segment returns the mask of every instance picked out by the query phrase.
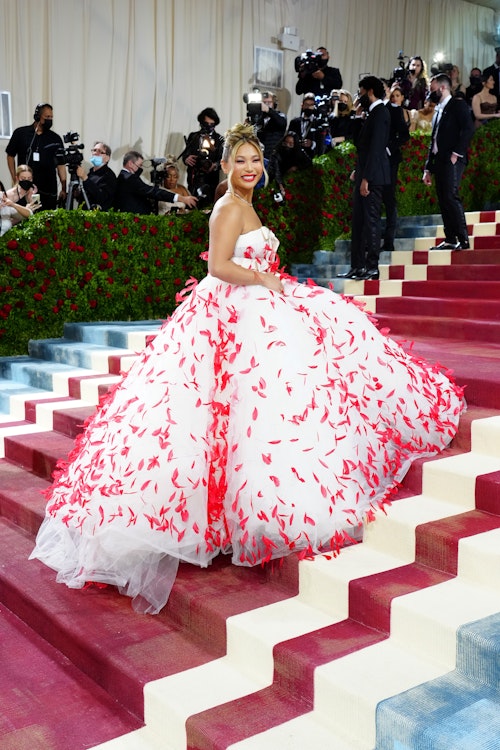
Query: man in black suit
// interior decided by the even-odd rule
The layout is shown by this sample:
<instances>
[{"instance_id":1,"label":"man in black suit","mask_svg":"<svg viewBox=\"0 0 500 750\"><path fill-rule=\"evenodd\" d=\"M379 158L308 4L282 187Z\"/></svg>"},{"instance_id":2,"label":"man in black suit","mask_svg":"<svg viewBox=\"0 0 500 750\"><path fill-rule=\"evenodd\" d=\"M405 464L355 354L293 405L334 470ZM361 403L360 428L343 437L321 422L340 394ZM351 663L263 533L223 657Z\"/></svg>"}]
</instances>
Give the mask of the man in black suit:
<instances>
[{"instance_id":1,"label":"man in black suit","mask_svg":"<svg viewBox=\"0 0 500 750\"><path fill-rule=\"evenodd\" d=\"M162 201L173 203L179 201L191 208L196 208L197 198L193 196L182 196L154 185L147 183L141 179L143 160L142 154L136 151L128 151L123 158L123 167L117 179L115 198L115 208L121 211L145 214L155 213L155 202Z\"/></svg>"},{"instance_id":2,"label":"man in black suit","mask_svg":"<svg viewBox=\"0 0 500 750\"><path fill-rule=\"evenodd\" d=\"M391 122L389 142L390 184L385 186L383 190L383 203L385 207L386 215L383 250L392 252L394 248L394 241L398 216L397 209L396 191L399 165L402 160L401 147L410 139L409 128L409 122L405 119L403 107L400 105L404 98L404 93L399 85L395 84L391 87L390 99L386 106L390 115Z\"/></svg>"},{"instance_id":3,"label":"man in black suit","mask_svg":"<svg viewBox=\"0 0 500 750\"><path fill-rule=\"evenodd\" d=\"M460 184L467 161L467 150L474 131L470 110L464 99L451 96L451 80L446 74L440 73L431 78L429 98L436 103L434 115L431 142L423 176L423 183L430 186L434 175L436 191L444 226L445 240L431 249L461 250L470 248L464 211L459 192Z\"/></svg>"},{"instance_id":4,"label":"man in black suit","mask_svg":"<svg viewBox=\"0 0 500 750\"><path fill-rule=\"evenodd\" d=\"M358 103L366 113L366 119L356 140L357 156L356 168L351 178L354 182L352 215L351 254L351 270L339 277L368 280L379 278L378 260L380 252L382 195L384 186L390 184L390 167L388 149L391 122L389 112L383 101L385 93L382 81L374 76L366 76L359 83Z\"/></svg>"}]
</instances>

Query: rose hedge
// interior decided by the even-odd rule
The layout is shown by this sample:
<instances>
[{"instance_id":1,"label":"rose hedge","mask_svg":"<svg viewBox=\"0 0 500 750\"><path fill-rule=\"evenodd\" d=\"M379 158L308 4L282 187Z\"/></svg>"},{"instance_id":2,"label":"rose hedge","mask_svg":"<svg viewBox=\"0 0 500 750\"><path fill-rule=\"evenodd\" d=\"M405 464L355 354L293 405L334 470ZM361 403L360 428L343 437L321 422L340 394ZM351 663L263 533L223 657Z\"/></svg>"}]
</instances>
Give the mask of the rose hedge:
<instances>
[{"instance_id":1,"label":"rose hedge","mask_svg":"<svg viewBox=\"0 0 500 750\"><path fill-rule=\"evenodd\" d=\"M140 216L129 214L58 210L40 213L6 233L0 240L0 355L26 353L29 338L61 337L64 321L92 321L165 318L175 307L178 293L190 276L201 278L206 272L206 263L200 256L208 247L208 216L200 210L174 217ZM349 177L356 161L353 144L345 143L315 161L314 168L288 176L286 201L280 205L273 202L273 185L255 194L254 204L262 220L280 239L282 265L310 262L316 249L333 249L336 238L350 233L350 211L352 187ZM500 123L493 121L477 129L471 144L468 167L464 176L461 191L465 210L476 210L496 204L500 199ZM416 133L405 147L398 182L398 209L401 216L438 213L434 189L425 187L420 181L430 136Z\"/></svg>"}]
</instances>

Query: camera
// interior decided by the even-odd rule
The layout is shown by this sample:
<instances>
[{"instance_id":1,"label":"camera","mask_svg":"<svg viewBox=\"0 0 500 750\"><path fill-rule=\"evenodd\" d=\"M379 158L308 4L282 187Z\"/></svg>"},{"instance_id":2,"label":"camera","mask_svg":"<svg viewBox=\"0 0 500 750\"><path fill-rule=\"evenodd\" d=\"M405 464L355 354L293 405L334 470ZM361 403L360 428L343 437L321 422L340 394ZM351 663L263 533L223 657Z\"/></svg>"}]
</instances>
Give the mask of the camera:
<instances>
[{"instance_id":1,"label":"camera","mask_svg":"<svg viewBox=\"0 0 500 750\"><path fill-rule=\"evenodd\" d=\"M321 130L329 125L329 117L332 111L332 98L328 95L318 96L315 97L314 119L316 128ZM337 94L337 99L339 98Z\"/></svg>"},{"instance_id":2,"label":"camera","mask_svg":"<svg viewBox=\"0 0 500 750\"><path fill-rule=\"evenodd\" d=\"M401 82L409 76L409 70L405 66L405 59L409 59L404 54L403 50L400 50L398 54L398 65L393 69L392 74L392 83Z\"/></svg>"},{"instance_id":3,"label":"camera","mask_svg":"<svg viewBox=\"0 0 500 750\"><path fill-rule=\"evenodd\" d=\"M243 100L247 105L247 118L251 124L255 125L262 113L262 93L257 89L255 89L251 92L243 94Z\"/></svg>"},{"instance_id":4,"label":"camera","mask_svg":"<svg viewBox=\"0 0 500 750\"><path fill-rule=\"evenodd\" d=\"M430 70L432 76L440 74L445 74L451 77L451 72L453 68L453 64L451 63L440 61L434 61L431 66L431 72Z\"/></svg>"},{"instance_id":5,"label":"camera","mask_svg":"<svg viewBox=\"0 0 500 750\"><path fill-rule=\"evenodd\" d=\"M79 133L70 131L68 131L63 137L64 144L69 144L66 148L60 149L59 148L55 155L57 165L67 165L70 172L75 172L77 167L83 162L83 154L81 153L85 147L83 143L77 143L80 137Z\"/></svg>"},{"instance_id":6,"label":"camera","mask_svg":"<svg viewBox=\"0 0 500 750\"><path fill-rule=\"evenodd\" d=\"M322 59L322 52L313 52L310 48L299 56L296 57L294 63L296 72L301 73L312 73L317 71L326 65L326 61Z\"/></svg>"}]
</instances>

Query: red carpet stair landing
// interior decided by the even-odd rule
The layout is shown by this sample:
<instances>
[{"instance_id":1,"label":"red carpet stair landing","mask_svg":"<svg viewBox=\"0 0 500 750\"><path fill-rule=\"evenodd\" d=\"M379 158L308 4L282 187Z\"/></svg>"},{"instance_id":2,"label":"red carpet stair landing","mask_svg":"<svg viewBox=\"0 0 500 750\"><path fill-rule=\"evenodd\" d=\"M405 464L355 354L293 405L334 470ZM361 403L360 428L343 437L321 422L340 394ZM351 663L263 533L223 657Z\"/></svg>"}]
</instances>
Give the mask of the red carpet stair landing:
<instances>
[{"instance_id":1,"label":"red carpet stair landing","mask_svg":"<svg viewBox=\"0 0 500 750\"><path fill-rule=\"evenodd\" d=\"M492 714L493 692L482 694L469 670L456 676L456 671L473 661L480 675L496 657L494 648L482 650L480 658L463 643L487 639L500 603L497 576L500 551L500 324L495 293L500 254L484 229L496 234L495 216L473 216L474 250L466 253L428 253L420 248L393 254L393 265L383 269L381 282L349 282L344 292L360 295L397 338L415 339L416 351L453 367L458 382L467 386L468 412L462 419L459 435L442 458L413 466L389 512L368 528L363 544L344 550L338 558L298 563L293 557L273 569L239 570L220 558L208 571L182 565L168 605L158 618L135 615L128 601L110 588L72 591L54 582L54 574L36 561L27 560L45 506L39 490L46 486L56 461L66 453L82 423L104 391L158 327L158 322L66 326L64 340L33 342L28 357L0 359L0 625L2 632L0 746L8 750L75 750L96 746L108 750L300 749L320 744L342 750L420 750L421 727L409 719L405 706L426 706L434 695L441 708L429 736L448 739L465 711L470 744L452 746L469 750L500 746L495 722L489 722L488 746L474 725L474 700L482 717ZM410 318L420 322L411 334Z\"/></svg>"}]
</instances>

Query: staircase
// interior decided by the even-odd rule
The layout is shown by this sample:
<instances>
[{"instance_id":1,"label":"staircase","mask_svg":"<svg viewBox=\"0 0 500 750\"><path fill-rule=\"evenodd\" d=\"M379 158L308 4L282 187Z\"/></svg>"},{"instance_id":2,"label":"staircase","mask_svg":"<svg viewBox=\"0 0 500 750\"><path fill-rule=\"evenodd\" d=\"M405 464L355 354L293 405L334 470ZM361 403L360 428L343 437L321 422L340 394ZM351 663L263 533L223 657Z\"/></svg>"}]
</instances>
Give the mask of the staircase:
<instances>
[{"instance_id":1,"label":"staircase","mask_svg":"<svg viewBox=\"0 0 500 750\"><path fill-rule=\"evenodd\" d=\"M299 562L293 556L269 568L238 569L221 557L206 571L182 563L168 605L157 617L140 616L111 588L90 587L76 592L55 583L53 572L28 557L45 508L42 494L58 459L64 457L100 398L158 329L159 321L66 325L63 339L31 342L27 357L0 358L0 625L2 637L0 744L3 750L78 750L95 746L105 750L296 750L319 744L339 750L487 749L500 746L498 668L500 514L500 239L497 235L498 214L468 215L473 251L427 251L443 231L433 219L421 232L410 224L387 265L382 265L380 282L340 281L343 293L358 296L395 338L413 341L417 354L446 363L466 390L468 408L453 444L436 460L414 463L387 514L368 527L363 543L344 550L338 557ZM333 257L317 253L314 276L325 284L346 265L345 249L337 248Z\"/></svg>"}]
</instances>

